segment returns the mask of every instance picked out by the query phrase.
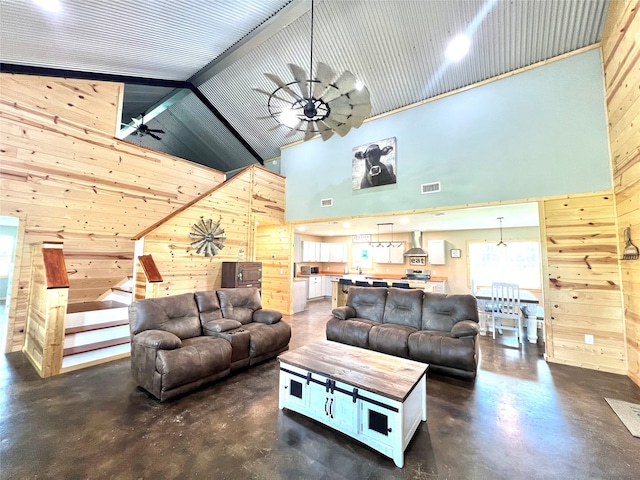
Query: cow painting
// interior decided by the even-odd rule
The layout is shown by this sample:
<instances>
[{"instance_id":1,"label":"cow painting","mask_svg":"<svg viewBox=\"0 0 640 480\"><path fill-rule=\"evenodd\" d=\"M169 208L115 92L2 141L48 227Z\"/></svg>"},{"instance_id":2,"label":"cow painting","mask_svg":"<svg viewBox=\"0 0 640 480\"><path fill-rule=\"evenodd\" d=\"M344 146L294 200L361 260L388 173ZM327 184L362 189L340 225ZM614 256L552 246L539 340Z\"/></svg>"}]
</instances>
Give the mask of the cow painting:
<instances>
[{"instance_id":1,"label":"cow painting","mask_svg":"<svg viewBox=\"0 0 640 480\"><path fill-rule=\"evenodd\" d=\"M395 148L396 139L393 137L381 141L357 147L353 149L352 167L352 186L354 190L359 189L363 189L385 185L395 184L396 180L395 165L396 165Z\"/></svg>"}]
</instances>

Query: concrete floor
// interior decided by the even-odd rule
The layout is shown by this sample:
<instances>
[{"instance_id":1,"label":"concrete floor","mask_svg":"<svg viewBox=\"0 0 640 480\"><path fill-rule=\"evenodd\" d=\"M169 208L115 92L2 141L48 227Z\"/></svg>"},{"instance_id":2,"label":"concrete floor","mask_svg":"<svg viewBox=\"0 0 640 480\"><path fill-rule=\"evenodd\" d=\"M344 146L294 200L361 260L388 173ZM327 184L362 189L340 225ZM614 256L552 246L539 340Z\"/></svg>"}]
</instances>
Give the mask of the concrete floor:
<instances>
[{"instance_id":1,"label":"concrete floor","mask_svg":"<svg viewBox=\"0 0 640 480\"><path fill-rule=\"evenodd\" d=\"M544 363L541 344L517 349L515 339L506 333L499 340L481 336L481 367L475 384L431 374L428 380L428 422L421 425L405 453L405 468L396 468L393 461L357 442L293 412L278 410L278 362L273 360L227 378L215 385L162 405L137 388L131 379L128 359L42 380L19 352L0 358L0 474L2 479L135 479L139 478L178 479L530 479L638 479L640 475L640 439L633 438L605 401L606 396L640 404L640 389L624 376ZM293 327L292 349L323 337L330 306L328 300L310 303L308 311L285 318Z\"/></svg>"}]
</instances>

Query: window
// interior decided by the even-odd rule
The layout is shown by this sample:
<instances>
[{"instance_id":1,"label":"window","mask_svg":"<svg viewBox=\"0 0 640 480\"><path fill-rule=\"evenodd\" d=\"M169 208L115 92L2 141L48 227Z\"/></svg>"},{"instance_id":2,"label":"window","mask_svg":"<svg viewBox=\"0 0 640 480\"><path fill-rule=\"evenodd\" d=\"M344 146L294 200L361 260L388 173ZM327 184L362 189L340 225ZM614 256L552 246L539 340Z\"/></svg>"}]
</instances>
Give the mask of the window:
<instances>
[{"instance_id":1,"label":"window","mask_svg":"<svg viewBox=\"0 0 640 480\"><path fill-rule=\"evenodd\" d=\"M497 247L494 243L480 242L469 242L468 248L469 268L470 277L476 285L487 286L494 282L502 282L517 283L521 288L540 289L541 285L540 249L539 242L533 241L516 241L510 240L507 247Z\"/></svg>"}]
</instances>

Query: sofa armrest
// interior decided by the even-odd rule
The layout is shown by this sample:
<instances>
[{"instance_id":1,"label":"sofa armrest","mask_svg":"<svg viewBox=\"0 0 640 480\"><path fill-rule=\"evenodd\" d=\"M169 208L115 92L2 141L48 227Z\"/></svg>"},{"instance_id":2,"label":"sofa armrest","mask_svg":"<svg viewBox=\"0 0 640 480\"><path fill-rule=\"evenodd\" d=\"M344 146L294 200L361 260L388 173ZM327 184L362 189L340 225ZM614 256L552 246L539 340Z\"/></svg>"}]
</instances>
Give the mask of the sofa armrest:
<instances>
[{"instance_id":1,"label":"sofa armrest","mask_svg":"<svg viewBox=\"0 0 640 480\"><path fill-rule=\"evenodd\" d=\"M269 309L258 309L253 314L253 321L261 323L271 325L269 324L274 324L280 321L282 317L281 312L275 310Z\"/></svg>"},{"instance_id":2,"label":"sofa armrest","mask_svg":"<svg viewBox=\"0 0 640 480\"><path fill-rule=\"evenodd\" d=\"M240 322L230 319L216 319L204 323L202 328L204 335L209 336L219 333L238 328L242 326Z\"/></svg>"},{"instance_id":3,"label":"sofa armrest","mask_svg":"<svg viewBox=\"0 0 640 480\"><path fill-rule=\"evenodd\" d=\"M469 320L463 320L452 326L451 332L451 336L455 338L467 337L471 337L476 336L479 332L479 326L476 322Z\"/></svg>"},{"instance_id":4,"label":"sofa armrest","mask_svg":"<svg viewBox=\"0 0 640 480\"><path fill-rule=\"evenodd\" d=\"M181 347L182 343L179 337L170 332L159 330L146 330L133 336L132 343L142 346L147 347L164 350L173 350Z\"/></svg>"},{"instance_id":5,"label":"sofa armrest","mask_svg":"<svg viewBox=\"0 0 640 480\"><path fill-rule=\"evenodd\" d=\"M343 320L347 320L347 319L356 317L356 312L352 307L348 306L343 306L332 309L332 313L334 317Z\"/></svg>"}]
</instances>

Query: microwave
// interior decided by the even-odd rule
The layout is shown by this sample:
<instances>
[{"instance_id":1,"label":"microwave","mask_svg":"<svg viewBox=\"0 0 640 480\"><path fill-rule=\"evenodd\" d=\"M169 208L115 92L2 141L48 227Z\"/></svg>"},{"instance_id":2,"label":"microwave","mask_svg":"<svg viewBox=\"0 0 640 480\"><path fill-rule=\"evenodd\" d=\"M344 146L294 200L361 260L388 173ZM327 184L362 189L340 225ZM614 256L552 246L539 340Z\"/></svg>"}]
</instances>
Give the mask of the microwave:
<instances>
[{"instance_id":1,"label":"microwave","mask_svg":"<svg viewBox=\"0 0 640 480\"><path fill-rule=\"evenodd\" d=\"M318 274L319 272L319 267L317 266L301 266L300 269L301 275L305 275Z\"/></svg>"}]
</instances>

